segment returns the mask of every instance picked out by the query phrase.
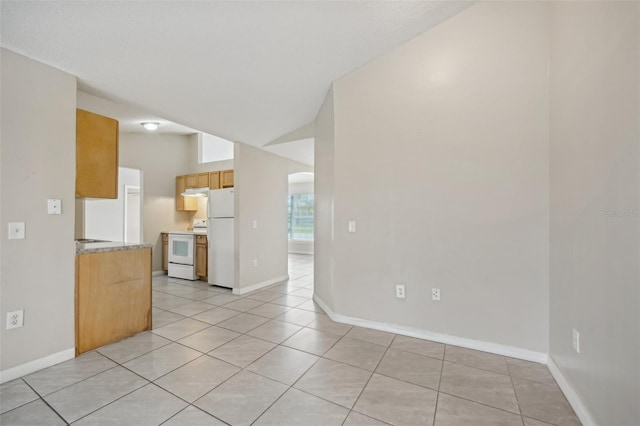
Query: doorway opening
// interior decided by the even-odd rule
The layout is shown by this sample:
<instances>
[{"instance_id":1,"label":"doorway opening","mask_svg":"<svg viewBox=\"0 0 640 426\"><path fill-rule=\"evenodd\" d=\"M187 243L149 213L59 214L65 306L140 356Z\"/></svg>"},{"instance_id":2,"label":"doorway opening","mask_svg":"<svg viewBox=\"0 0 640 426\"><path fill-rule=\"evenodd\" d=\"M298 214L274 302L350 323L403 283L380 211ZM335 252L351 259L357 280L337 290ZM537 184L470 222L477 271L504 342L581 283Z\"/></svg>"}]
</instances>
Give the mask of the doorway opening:
<instances>
[{"instance_id":1,"label":"doorway opening","mask_svg":"<svg viewBox=\"0 0 640 426\"><path fill-rule=\"evenodd\" d=\"M288 176L289 185L288 196L288 247L289 275L292 280L307 279L311 281L313 277L314 230L314 173L296 173Z\"/></svg>"},{"instance_id":2,"label":"doorway opening","mask_svg":"<svg viewBox=\"0 0 640 426\"><path fill-rule=\"evenodd\" d=\"M142 240L142 227L141 220L142 200L140 186L125 185L124 210L124 242L129 243L140 243Z\"/></svg>"}]
</instances>

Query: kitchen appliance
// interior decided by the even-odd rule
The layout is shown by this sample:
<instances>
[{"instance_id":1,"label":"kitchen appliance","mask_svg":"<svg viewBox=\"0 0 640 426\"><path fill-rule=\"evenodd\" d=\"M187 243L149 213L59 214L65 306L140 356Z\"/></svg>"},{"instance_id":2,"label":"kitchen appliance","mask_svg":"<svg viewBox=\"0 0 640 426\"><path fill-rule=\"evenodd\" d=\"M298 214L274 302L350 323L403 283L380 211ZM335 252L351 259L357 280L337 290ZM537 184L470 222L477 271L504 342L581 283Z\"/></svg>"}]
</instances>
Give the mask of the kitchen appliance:
<instances>
[{"instance_id":1,"label":"kitchen appliance","mask_svg":"<svg viewBox=\"0 0 640 426\"><path fill-rule=\"evenodd\" d=\"M207 234L208 223L208 219L194 219L193 224L193 233L196 234Z\"/></svg>"},{"instance_id":2,"label":"kitchen appliance","mask_svg":"<svg viewBox=\"0 0 640 426\"><path fill-rule=\"evenodd\" d=\"M235 246L234 223L235 204L234 195L234 188L210 190L208 194L207 210L208 222L208 283L215 285L229 288L233 288L235 283Z\"/></svg>"},{"instance_id":3,"label":"kitchen appliance","mask_svg":"<svg viewBox=\"0 0 640 426\"><path fill-rule=\"evenodd\" d=\"M190 280L197 280L198 278L195 272L195 236L193 232L170 232L168 244L168 276Z\"/></svg>"},{"instance_id":4,"label":"kitchen appliance","mask_svg":"<svg viewBox=\"0 0 640 426\"><path fill-rule=\"evenodd\" d=\"M190 188L181 193L182 196L195 197L205 197L208 195L209 189L208 187L202 187L200 188Z\"/></svg>"}]
</instances>

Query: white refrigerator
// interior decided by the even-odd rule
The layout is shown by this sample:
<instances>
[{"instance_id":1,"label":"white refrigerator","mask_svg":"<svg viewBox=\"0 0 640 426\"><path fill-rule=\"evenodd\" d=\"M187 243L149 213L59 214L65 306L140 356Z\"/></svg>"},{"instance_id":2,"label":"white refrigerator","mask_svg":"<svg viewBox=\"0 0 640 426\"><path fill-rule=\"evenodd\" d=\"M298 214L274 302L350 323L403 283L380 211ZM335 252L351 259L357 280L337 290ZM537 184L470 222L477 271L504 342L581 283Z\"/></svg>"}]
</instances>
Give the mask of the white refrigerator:
<instances>
[{"instance_id":1,"label":"white refrigerator","mask_svg":"<svg viewBox=\"0 0 640 426\"><path fill-rule=\"evenodd\" d=\"M209 190L207 205L208 226L207 230L208 246L208 283L215 285L230 288L234 288L235 278L235 246L234 223L234 189L232 188Z\"/></svg>"}]
</instances>

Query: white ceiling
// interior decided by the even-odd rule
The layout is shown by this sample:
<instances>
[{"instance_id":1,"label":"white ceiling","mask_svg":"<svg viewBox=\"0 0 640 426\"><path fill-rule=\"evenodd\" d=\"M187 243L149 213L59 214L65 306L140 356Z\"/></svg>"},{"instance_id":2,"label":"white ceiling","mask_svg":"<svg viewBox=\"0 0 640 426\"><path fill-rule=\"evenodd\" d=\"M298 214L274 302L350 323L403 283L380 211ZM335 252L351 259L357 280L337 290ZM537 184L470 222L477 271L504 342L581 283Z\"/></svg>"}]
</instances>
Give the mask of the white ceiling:
<instances>
[{"instance_id":1,"label":"white ceiling","mask_svg":"<svg viewBox=\"0 0 640 426\"><path fill-rule=\"evenodd\" d=\"M143 128L141 123L146 122L159 122L159 128L152 133L164 133L188 135L198 132L198 130L183 126L149 113L140 108L92 95L82 91L77 91L77 107L89 111L116 119L119 123L119 131L129 133L151 133Z\"/></svg>"},{"instance_id":2,"label":"white ceiling","mask_svg":"<svg viewBox=\"0 0 640 426\"><path fill-rule=\"evenodd\" d=\"M331 82L434 26L468 6L469 2L447 1L237 1L20 1L2 0L1 5L1 43L3 47L63 70L78 77L80 90L133 107L140 113L181 124L186 129L194 129L230 140L248 143L259 147L313 121ZM280 150L290 149L295 142L283 144Z\"/></svg>"},{"instance_id":3,"label":"white ceiling","mask_svg":"<svg viewBox=\"0 0 640 426\"><path fill-rule=\"evenodd\" d=\"M288 175L288 181L290 184L295 183L313 183L314 181L314 175L313 173L305 172L300 172L302 173L297 173Z\"/></svg>"}]
</instances>

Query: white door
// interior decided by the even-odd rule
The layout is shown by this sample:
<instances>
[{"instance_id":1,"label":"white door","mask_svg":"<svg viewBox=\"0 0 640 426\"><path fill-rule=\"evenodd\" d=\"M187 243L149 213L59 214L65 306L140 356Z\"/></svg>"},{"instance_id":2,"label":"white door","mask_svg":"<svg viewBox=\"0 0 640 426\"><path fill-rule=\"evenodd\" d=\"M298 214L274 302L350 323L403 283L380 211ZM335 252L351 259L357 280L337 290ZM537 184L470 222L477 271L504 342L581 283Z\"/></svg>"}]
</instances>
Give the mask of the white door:
<instances>
[{"instance_id":1,"label":"white door","mask_svg":"<svg viewBox=\"0 0 640 426\"><path fill-rule=\"evenodd\" d=\"M124 230L124 241L130 243L139 243L142 241L141 222L141 210L142 206L141 195L139 186L133 186L125 185Z\"/></svg>"}]
</instances>

